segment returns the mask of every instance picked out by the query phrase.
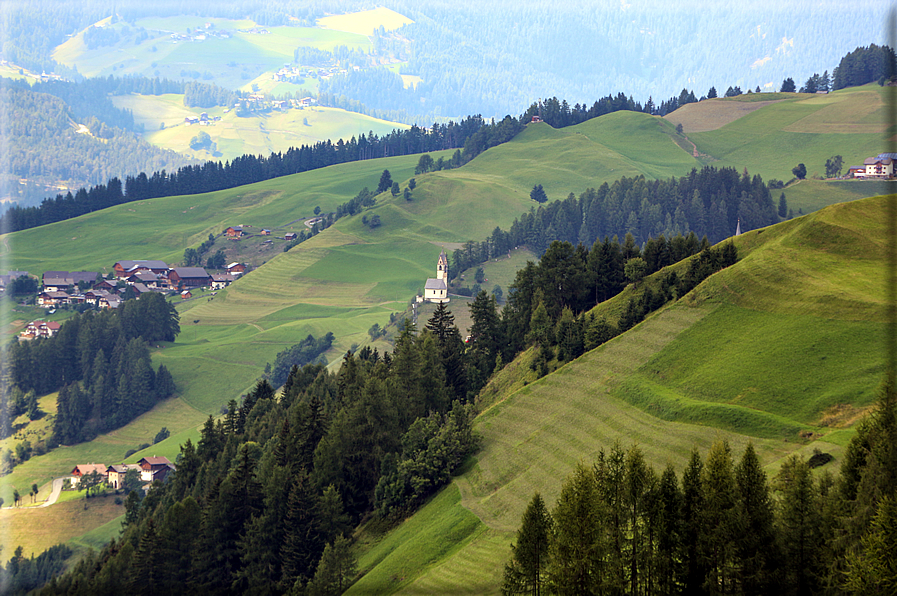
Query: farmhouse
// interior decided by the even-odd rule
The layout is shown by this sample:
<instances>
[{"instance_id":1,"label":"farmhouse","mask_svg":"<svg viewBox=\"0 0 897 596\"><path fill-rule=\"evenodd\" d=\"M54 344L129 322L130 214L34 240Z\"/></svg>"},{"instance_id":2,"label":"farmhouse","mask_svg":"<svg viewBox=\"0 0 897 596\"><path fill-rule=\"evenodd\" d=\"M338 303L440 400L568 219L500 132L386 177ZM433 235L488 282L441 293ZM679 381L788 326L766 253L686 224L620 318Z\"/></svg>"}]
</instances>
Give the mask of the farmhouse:
<instances>
[{"instance_id":1,"label":"farmhouse","mask_svg":"<svg viewBox=\"0 0 897 596\"><path fill-rule=\"evenodd\" d=\"M166 457L158 457L155 456L143 458L137 462L141 469L141 478L143 481L150 482L157 480L164 481L168 473L176 469L176 466L169 461Z\"/></svg>"},{"instance_id":2,"label":"farmhouse","mask_svg":"<svg viewBox=\"0 0 897 596\"><path fill-rule=\"evenodd\" d=\"M291 241L296 239L298 235L294 232L289 232L284 235L284 240Z\"/></svg>"},{"instance_id":3,"label":"farmhouse","mask_svg":"<svg viewBox=\"0 0 897 596\"><path fill-rule=\"evenodd\" d=\"M148 271L160 275L165 275L169 269L168 265L162 261L154 260L123 260L115 263L113 269L116 277L125 279L140 271Z\"/></svg>"},{"instance_id":4,"label":"farmhouse","mask_svg":"<svg viewBox=\"0 0 897 596\"><path fill-rule=\"evenodd\" d=\"M192 298L192 294L189 290L185 290L180 293L180 295L181 299L185 300L191 298Z\"/></svg>"},{"instance_id":5,"label":"farmhouse","mask_svg":"<svg viewBox=\"0 0 897 596\"><path fill-rule=\"evenodd\" d=\"M895 161L897 161L897 153L882 153L875 157L866 158L862 166L854 166L849 168L848 173L856 178L892 178L895 174Z\"/></svg>"},{"instance_id":6,"label":"farmhouse","mask_svg":"<svg viewBox=\"0 0 897 596\"><path fill-rule=\"evenodd\" d=\"M107 468L107 482L114 489L122 488L122 486L125 476L129 470L134 469L141 473L142 471L140 464L121 464L119 465L109 465Z\"/></svg>"},{"instance_id":7,"label":"farmhouse","mask_svg":"<svg viewBox=\"0 0 897 596\"><path fill-rule=\"evenodd\" d=\"M222 289L226 287L236 279L236 276L231 274L214 274L211 276L212 280L211 286L213 290L217 290Z\"/></svg>"},{"instance_id":8,"label":"farmhouse","mask_svg":"<svg viewBox=\"0 0 897 596\"><path fill-rule=\"evenodd\" d=\"M70 304L71 298L65 291L44 291L37 295L37 305L45 308L49 308L64 304Z\"/></svg>"},{"instance_id":9,"label":"farmhouse","mask_svg":"<svg viewBox=\"0 0 897 596\"><path fill-rule=\"evenodd\" d=\"M233 226L227 228L224 232L225 236L229 239L240 239L244 235L243 226Z\"/></svg>"},{"instance_id":10,"label":"farmhouse","mask_svg":"<svg viewBox=\"0 0 897 596\"><path fill-rule=\"evenodd\" d=\"M72 477L71 480L72 484L76 484L80 483L82 477L95 472L101 475L102 479L105 481L107 477L107 466L102 464L82 464L75 466L71 473Z\"/></svg>"},{"instance_id":11,"label":"farmhouse","mask_svg":"<svg viewBox=\"0 0 897 596\"><path fill-rule=\"evenodd\" d=\"M45 290L52 291L64 291L76 288L78 283L82 283L93 284L96 280L97 276L96 272L81 271L77 272L59 271L46 271L42 277L42 283Z\"/></svg>"},{"instance_id":12,"label":"farmhouse","mask_svg":"<svg viewBox=\"0 0 897 596\"><path fill-rule=\"evenodd\" d=\"M20 339L27 340L38 338L47 338L52 337L57 334L61 326L61 324L57 322L46 322L39 320L35 320L28 324L23 331L19 334Z\"/></svg>"},{"instance_id":13,"label":"farmhouse","mask_svg":"<svg viewBox=\"0 0 897 596\"><path fill-rule=\"evenodd\" d=\"M447 290L448 290L448 263L447 256L444 250L441 252L437 262L436 278L428 278L425 285L423 300L438 303L443 303L449 301Z\"/></svg>"},{"instance_id":14,"label":"farmhouse","mask_svg":"<svg viewBox=\"0 0 897 596\"><path fill-rule=\"evenodd\" d=\"M168 278L172 287L183 288L189 288L207 286L211 284L211 278L204 268L198 267L178 267L170 269Z\"/></svg>"},{"instance_id":15,"label":"farmhouse","mask_svg":"<svg viewBox=\"0 0 897 596\"><path fill-rule=\"evenodd\" d=\"M240 275L246 272L246 265L238 262L234 262L227 265L226 269L228 274L235 275Z\"/></svg>"}]
</instances>

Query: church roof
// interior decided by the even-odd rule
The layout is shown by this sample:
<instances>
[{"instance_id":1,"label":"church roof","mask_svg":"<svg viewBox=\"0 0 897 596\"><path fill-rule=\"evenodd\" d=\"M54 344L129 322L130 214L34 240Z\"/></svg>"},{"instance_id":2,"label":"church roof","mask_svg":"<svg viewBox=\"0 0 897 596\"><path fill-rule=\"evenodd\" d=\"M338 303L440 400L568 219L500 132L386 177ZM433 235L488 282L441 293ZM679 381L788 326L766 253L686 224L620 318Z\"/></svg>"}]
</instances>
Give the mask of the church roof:
<instances>
[{"instance_id":1,"label":"church roof","mask_svg":"<svg viewBox=\"0 0 897 596\"><path fill-rule=\"evenodd\" d=\"M432 278L428 278L425 285L425 290L446 290L447 288L446 284L442 279Z\"/></svg>"}]
</instances>

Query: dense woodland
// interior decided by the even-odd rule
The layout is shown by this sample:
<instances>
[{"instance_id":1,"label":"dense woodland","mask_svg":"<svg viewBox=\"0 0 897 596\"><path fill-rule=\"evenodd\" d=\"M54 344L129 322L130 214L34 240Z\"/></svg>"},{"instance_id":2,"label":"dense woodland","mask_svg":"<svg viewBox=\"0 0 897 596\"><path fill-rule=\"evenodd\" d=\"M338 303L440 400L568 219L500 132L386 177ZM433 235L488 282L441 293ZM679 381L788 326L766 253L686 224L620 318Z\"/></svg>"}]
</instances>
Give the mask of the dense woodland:
<instances>
[{"instance_id":1,"label":"dense woodland","mask_svg":"<svg viewBox=\"0 0 897 596\"><path fill-rule=\"evenodd\" d=\"M819 452L808 460L797 454L788 457L775 477L768 478L751 444L738 458L725 441L716 441L704 458L696 449L680 477L670 465L661 472L648 465L637 445L625 452L618 444L600 454L591 467L581 463L567 479L552 511L537 492L526 511L506 569L502 590L503 594L691 594L795 595L814 594L888 594L897 589L897 568L894 557L897 534L897 390L893 376L882 385L876 411L862 423L844 455L840 470L815 473L811 470L826 461Z\"/></svg>"},{"instance_id":2,"label":"dense woodland","mask_svg":"<svg viewBox=\"0 0 897 596\"><path fill-rule=\"evenodd\" d=\"M53 433L53 443L69 445L93 439L96 435L122 426L174 392L172 376L162 364L153 371L149 350L149 343L160 341L173 341L179 332L178 314L161 294L148 293L135 300L124 301L116 310L87 311L65 321L55 337L12 343L6 356L10 365L11 399L18 393L42 395L59 390ZM9 432L9 405L5 401L0 403L5 437Z\"/></svg>"},{"instance_id":3,"label":"dense woodland","mask_svg":"<svg viewBox=\"0 0 897 596\"><path fill-rule=\"evenodd\" d=\"M53 187L61 181L73 187L99 184L128 172L150 171L187 164L191 161L176 153L154 147L132 132L107 124L92 115L78 119L89 130L80 134L75 124L76 116L66 103L56 96L31 90L25 85L9 83L4 79L0 85L0 108L6 115L2 122L2 135L7 142L8 151L4 169L0 174L0 181L12 196L19 196L20 178L28 179L31 185L28 195L32 200L47 195L46 184Z\"/></svg>"},{"instance_id":4,"label":"dense woodland","mask_svg":"<svg viewBox=\"0 0 897 596\"><path fill-rule=\"evenodd\" d=\"M352 579L351 564L337 564L348 555L347 533L366 514L376 511L384 522L400 518L441 486L476 443L470 428L473 412L466 400L461 363L464 345L449 313L442 309L419 334L408 322L392 353L382 355L368 348L345 357L337 374L319 365L292 368L279 398L265 379L238 403L232 400L227 414L216 422L210 417L202 430L199 444L184 443L175 474L141 501L137 491L128 496L125 528L121 538L99 553L88 555L70 574L51 581L42 594L65 594L85 590L92 594L206 593L227 594L338 593L332 586Z\"/></svg>"}]
</instances>

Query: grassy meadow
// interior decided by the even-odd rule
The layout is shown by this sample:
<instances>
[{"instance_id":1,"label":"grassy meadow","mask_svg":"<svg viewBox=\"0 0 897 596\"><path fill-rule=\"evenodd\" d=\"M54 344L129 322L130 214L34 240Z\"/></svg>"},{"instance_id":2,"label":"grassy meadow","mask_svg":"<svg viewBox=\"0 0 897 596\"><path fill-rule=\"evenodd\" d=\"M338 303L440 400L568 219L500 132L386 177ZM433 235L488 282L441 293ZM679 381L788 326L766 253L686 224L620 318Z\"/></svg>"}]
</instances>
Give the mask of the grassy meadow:
<instances>
[{"instance_id":1,"label":"grassy meadow","mask_svg":"<svg viewBox=\"0 0 897 596\"><path fill-rule=\"evenodd\" d=\"M537 489L551 505L563 480L578 461L591 462L617 440L624 449L636 443L656 469L671 463L680 473L693 447L705 454L712 442L725 437L737 458L750 440L769 473L775 473L785 455L796 452L807 457L816 448L835 456L835 462L824 467L835 471L854 425L874 400L883 367L881 298L884 234L883 197L842 204L735 239L742 261L710 278L682 300L655 313L633 329L537 381L525 365L528 354L510 364L494 381L496 393L484 395L491 405L477 418L476 429L483 437L482 447L455 482L399 528L420 528L418 516L436 520L450 517L455 506L444 493L460 490L461 506L474 513L485 527L478 527L457 551L444 554L431 543L438 542L439 528L421 528L415 536L416 559L425 561L413 579L394 573L402 557L386 558L357 584L362 593L442 593L467 585L467 578L493 578L473 590L478 593L498 593L504 563L526 504ZM790 262L789 282L780 288L762 277L776 278L783 262ZM596 315L618 313L619 304L597 306ZM377 547L360 546L362 560L367 562Z\"/></svg>"},{"instance_id":2,"label":"grassy meadow","mask_svg":"<svg viewBox=\"0 0 897 596\"><path fill-rule=\"evenodd\" d=\"M201 80L232 89L241 88L263 73L274 72L285 63L292 62L294 50L301 46L330 51L341 45L368 51L372 45L367 36L345 31L315 27L276 26L263 28L269 33L246 32L261 27L250 20L234 20L215 18L181 16L144 18L132 23L101 21L102 26L114 29L121 35L121 40L114 45L90 49L85 44L83 31L71 37L53 51L52 57L60 63L76 67L84 76L132 75L178 79L186 77L181 72L202 74ZM207 32L206 39L173 40L171 34L186 34L190 32ZM205 23L212 23L211 31L227 31L231 36L226 39L209 35ZM147 38L137 43L136 36L141 29L147 33Z\"/></svg>"},{"instance_id":3,"label":"grassy meadow","mask_svg":"<svg viewBox=\"0 0 897 596\"><path fill-rule=\"evenodd\" d=\"M843 173L851 165L860 164L867 157L876 155L882 151L881 137L885 124L885 90L875 83L861 87L844 89L823 95L793 94L769 94L774 102L755 110L749 109L759 104L750 102L745 106L741 96L724 100L713 100L687 105L665 118L673 123L681 122L689 139L695 143L699 152L708 156L704 161L711 165L734 167L739 170L746 167L751 174L758 173L766 180L773 178L787 181L794 177L790 170L799 163L806 164L808 177L824 175L825 160L840 154L844 160ZM748 98L760 101L766 94L754 94Z\"/></svg>"},{"instance_id":4,"label":"grassy meadow","mask_svg":"<svg viewBox=\"0 0 897 596\"><path fill-rule=\"evenodd\" d=\"M347 140L374 131L379 137L397 129L407 129L408 125L391 122L336 108L314 107L281 111L277 110L249 117L238 117L233 109L226 112L224 107L204 108L189 108L183 105L183 95L177 94L150 96L132 94L112 98L117 107L132 110L136 122L144 125L144 138L153 145L181 153L200 160L230 160L243 155L264 155L327 140ZM190 148L191 139L202 131L208 134L217 147L213 154L204 149L194 150ZM211 117L220 116L220 120L209 126L187 125L183 119L189 116L196 117L202 112L207 112Z\"/></svg>"}]
</instances>

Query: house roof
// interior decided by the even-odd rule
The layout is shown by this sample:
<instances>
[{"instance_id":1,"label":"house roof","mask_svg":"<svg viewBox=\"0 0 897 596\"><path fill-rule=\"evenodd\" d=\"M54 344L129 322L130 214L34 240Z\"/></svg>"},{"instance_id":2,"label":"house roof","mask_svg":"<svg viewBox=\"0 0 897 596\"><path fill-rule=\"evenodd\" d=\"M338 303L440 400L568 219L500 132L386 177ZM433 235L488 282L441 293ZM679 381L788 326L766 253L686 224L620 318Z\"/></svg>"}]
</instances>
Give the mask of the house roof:
<instances>
[{"instance_id":1,"label":"house roof","mask_svg":"<svg viewBox=\"0 0 897 596\"><path fill-rule=\"evenodd\" d=\"M120 265L123 269L127 271L139 266L145 267L151 269L168 269L168 266L165 262L157 260L121 260L116 263L116 265Z\"/></svg>"},{"instance_id":2,"label":"house roof","mask_svg":"<svg viewBox=\"0 0 897 596\"><path fill-rule=\"evenodd\" d=\"M171 270L175 271L180 278L208 278L209 275L204 268L198 267L178 267Z\"/></svg>"},{"instance_id":3,"label":"house roof","mask_svg":"<svg viewBox=\"0 0 897 596\"><path fill-rule=\"evenodd\" d=\"M150 291L145 284L141 283L134 283L132 287L133 287L135 291L139 294L143 294L148 292Z\"/></svg>"},{"instance_id":4,"label":"house roof","mask_svg":"<svg viewBox=\"0 0 897 596\"><path fill-rule=\"evenodd\" d=\"M876 165L874 164L890 165L893 161L891 158L878 156L879 157L872 157L864 159L864 165Z\"/></svg>"},{"instance_id":5,"label":"house roof","mask_svg":"<svg viewBox=\"0 0 897 596\"><path fill-rule=\"evenodd\" d=\"M446 290L447 286L443 280L434 278L428 278L425 285L425 290Z\"/></svg>"},{"instance_id":6,"label":"house roof","mask_svg":"<svg viewBox=\"0 0 897 596\"><path fill-rule=\"evenodd\" d=\"M214 274L211 276L213 281L218 282L222 282L233 281L237 278L233 275L229 274Z\"/></svg>"},{"instance_id":7,"label":"house roof","mask_svg":"<svg viewBox=\"0 0 897 596\"><path fill-rule=\"evenodd\" d=\"M140 470L139 464L119 464L115 465L109 465L106 472L126 473L128 470L133 469Z\"/></svg>"},{"instance_id":8,"label":"house roof","mask_svg":"<svg viewBox=\"0 0 897 596\"><path fill-rule=\"evenodd\" d=\"M238 262L234 262L229 264L228 264L226 268L229 269L233 268L242 264Z\"/></svg>"},{"instance_id":9,"label":"house roof","mask_svg":"<svg viewBox=\"0 0 897 596\"><path fill-rule=\"evenodd\" d=\"M144 462L153 465L172 465L169 459L163 456L154 456L150 457L145 457L138 461L138 464L142 465Z\"/></svg>"},{"instance_id":10,"label":"house roof","mask_svg":"<svg viewBox=\"0 0 897 596\"><path fill-rule=\"evenodd\" d=\"M61 291L49 291L45 292L42 292L42 294L50 298L60 299L63 298L67 298L71 297L65 292Z\"/></svg>"},{"instance_id":11,"label":"house roof","mask_svg":"<svg viewBox=\"0 0 897 596\"><path fill-rule=\"evenodd\" d=\"M53 330L58 330L61 328L61 324L58 322L52 321L44 324L48 329Z\"/></svg>"},{"instance_id":12,"label":"house roof","mask_svg":"<svg viewBox=\"0 0 897 596\"><path fill-rule=\"evenodd\" d=\"M158 276L154 273L146 271L139 271L133 275L128 279L135 278L144 282L148 281L152 282L158 280Z\"/></svg>"},{"instance_id":13,"label":"house roof","mask_svg":"<svg viewBox=\"0 0 897 596\"><path fill-rule=\"evenodd\" d=\"M89 474L95 471L99 473L104 475L106 474L107 466L103 464L82 464L75 466L71 473L74 475L77 474L82 475Z\"/></svg>"}]
</instances>

